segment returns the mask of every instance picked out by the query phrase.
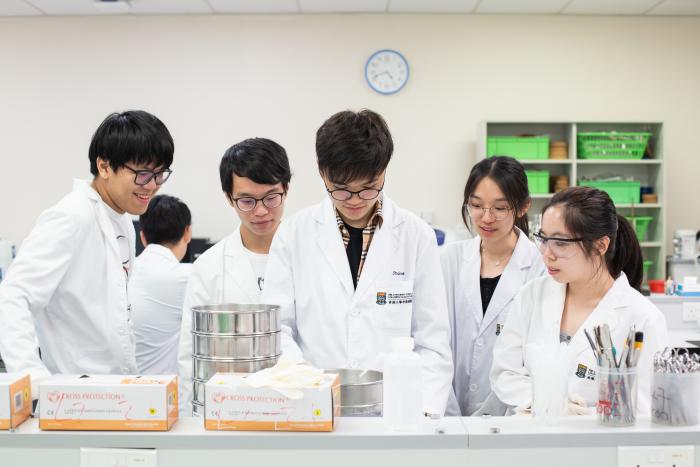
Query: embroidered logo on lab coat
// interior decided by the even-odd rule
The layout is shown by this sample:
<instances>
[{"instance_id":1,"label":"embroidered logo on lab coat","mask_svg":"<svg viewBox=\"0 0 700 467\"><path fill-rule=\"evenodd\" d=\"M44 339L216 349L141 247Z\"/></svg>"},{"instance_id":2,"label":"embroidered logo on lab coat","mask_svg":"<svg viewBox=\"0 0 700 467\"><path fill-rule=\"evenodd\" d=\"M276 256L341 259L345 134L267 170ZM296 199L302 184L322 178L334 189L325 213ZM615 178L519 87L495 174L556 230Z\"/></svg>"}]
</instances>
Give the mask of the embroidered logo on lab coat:
<instances>
[{"instance_id":1,"label":"embroidered logo on lab coat","mask_svg":"<svg viewBox=\"0 0 700 467\"><path fill-rule=\"evenodd\" d=\"M581 363L579 363L575 374L578 378L592 380L596 379L595 378L595 374L596 374L594 370L589 368L585 365Z\"/></svg>"},{"instance_id":2,"label":"embroidered logo on lab coat","mask_svg":"<svg viewBox=\"0 0 700 467\"><path fill-rule=\"evenodd\" d=\"M381 305L394 305L411 304L413 301L413 292L377 292L376 304Z\"/></svg>"}]
</instances>

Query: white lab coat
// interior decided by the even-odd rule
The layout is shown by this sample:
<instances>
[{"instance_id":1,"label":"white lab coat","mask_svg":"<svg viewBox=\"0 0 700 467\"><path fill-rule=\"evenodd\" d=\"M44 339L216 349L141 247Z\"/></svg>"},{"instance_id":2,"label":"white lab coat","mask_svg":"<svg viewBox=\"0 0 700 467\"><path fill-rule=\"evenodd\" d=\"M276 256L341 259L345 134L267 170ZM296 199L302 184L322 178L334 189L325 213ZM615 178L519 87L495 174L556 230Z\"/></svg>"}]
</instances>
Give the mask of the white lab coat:
<instances>
[{"instance_id":1,"label":"white lab coat","mask_svg":"<svg viewBox=\"0 0 700 467\"><path fill-rule=\"evenodd\" d=\"M583 330L588 329L590 333L595 325L609 324L614 347L621 350L631 327L644 332L644 343L638 366L638 414L649 414L654 353L664 348L668 341L665 317L652 303L629 285L623 272L575 334L566 349L570 368L568 375L568 395L578 394L585 399L587 406L595 407L597 401L596 360ZM533 280L524 287L512 306L504 329L496 343L491 374L491 383L497 398L519 411L532 405L531 369L539 363L532 360L537 352L528 352L528 344L559 345L560 327L567 287L548 276Z\"/></svg>"},{"instance_id":2,"label":"white lab coat","mask_svg":"<svg viewBox=\"0 0 700 467\"><path fill-rule=\"evenodd\" d=\"M39 380L53 373L135 374L136 370L133 331L129 316L126 277L112 222L108 213L108 207L86 181L74 180L72 191L52 207L42 213L33 229L24 242L0 289L0 352L9 372L31 373L33 394L37 394ZM119 219L123 224L123 231L129 234L131 264L133 264L135 235L130 216L126 214ZM37 351L37 336L42 355L40 360Z\"/></svg>"},{"instance_id":3,"label":"white lab coat","mask_svg":"<svg viewBox=\"0 0 700 467\"><path fill-rule=\"evenodd\" d=\"M194 262L192 271L187 287L183 304L182 321L179 343L178 362L180 412L186 415L191 414L192 386L192 317L191 308L195 306L222 304L226 303L255 304L260 303L260 291L256 274L253 269L247 251L243 245L239 227L230 235L207 250Z\"/></svg>"},{"instance_id":4,"label":"white lab coat","mask_svg":"<svg viewBox=\"0 0 700 467\"><path fill-rule=\"evenodd\" d=\"M136 356L137 366L140 374L177 374L178 345L181 328L182 309L186 287L192 268L191 264L181 263L170 249L158 244L149 244L136 259L129 281L129 297L131 305L136 347Z\"/></svg>"},{"instance_id":5,"label":"white lab coat","mask_svg":"<svg viewBox=\"0 0 700 467\"><path fill-rule=\"evenodd\" d=\"M544 273L545 268L538 249L523 232L517 230L519 236L513 253L501 276L485 314L482 305L480 283L481 258L479 237L446 245L443 250L441 259L446 286L448 309L451 328L451 343L455 372L446 415L471 415L477 410L491 392L489 377L492 362L493 348L507 317L512 301L524 284Z\"/></svg>"},{"instance_id":6,"label":"white lab coat","mask_svg":"<svg viewBox=\"0 0 700 467\"><path fill-rule=\"evenodd\" d=\"M424 408L431 413L444 413L452 376L452 362L449 346L449 335L444 288L435 235L432 229L416 216L398 207L385 196L383 200L383 225L375 233L355 291L346 253L330 198L302 211L282 223L273 241L267 267L263 303L281 304L281 327L283 335L294 339L282 339L283 353L298 355L301 350L305 359L318 368L345 368L382 369L384 355L391 350L391 338L398 336L414 336L416 351L423 360Z\"/></svg>"}]
</instances>

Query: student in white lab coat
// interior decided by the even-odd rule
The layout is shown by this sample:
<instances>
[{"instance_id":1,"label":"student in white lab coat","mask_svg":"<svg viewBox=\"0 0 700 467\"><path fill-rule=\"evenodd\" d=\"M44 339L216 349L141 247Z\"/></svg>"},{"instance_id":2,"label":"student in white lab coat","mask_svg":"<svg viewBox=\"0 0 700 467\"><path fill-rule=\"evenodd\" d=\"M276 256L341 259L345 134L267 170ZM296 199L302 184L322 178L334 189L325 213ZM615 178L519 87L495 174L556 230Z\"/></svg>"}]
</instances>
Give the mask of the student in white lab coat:
<instances>
[{"instance_id":1,"label":"student in white lab coat","mask_svg":"<svg viewBox=\"0 0 700 467\"><path fill-rule=\"evenodd\" d=\"M592 413L597 401L596 359L583 331L598 325L609 324L614 345L621 353L631 326L644 333L644 342L638 366L638 411L649 415L653 354L667 345L667 331L665 317L650 301L638 292L642 278L642 257L639 243L633 229L624 216L618 215L608 194L590 187L575 187L556 193L544 209L541 230L535 236L549 275L533 280L524 287L512 306L503 331L495 346L491 380L494 391L498 398L518 412L529 411L533 402L532 373L542 359L540 349L550 349L567 342L565 356L568 370L560 377L568 379L569 413Z\"/></svg>"},{"instance_id":2,"label":"student in white lab coat","mask_svg":"<svg viewBox=\"0 0 700 467\"><path fill-rule=\"evenodd\" d=\"M452 365L444 288L435 235L432 229L416 216L400 208L383 193L386 169L393 151L393 143L387 126L381 116L368 110L358 112L344 111L331 116L317 132L316 147L318 167L328 195L320 204L303 210L282 224L273 242L268 264L263 302L281 305L281 325L283 334L295 340L283 340L283 353L300 355L316 367L333 368L381 369L384 355L391 350L391 337L412 336L423 363L424 407L428 413L444 413L452 375Z\"/></svg>"},{"instance_id":3,"label":"student in white lab coat","mask_svg":"<svg viewBox=\"0 0 700 467\"><path fill-rule=\"evenodd\" d=\"M500 334L513 299L527 281L543 275L545 268L536 246L528 238L529 231L527 212L530 206L530 198L525 171L522 165L513 158L498 156L484 159L473 167L466 183L462 208L462 215L467 228L478 236L471 239L446 245L442 252L442 264L447 293L448 309L451 327L451 344L455 370L447 415L472 415L492 393L489 379L494 345Z\"/></svg>"},{"instance_id":4,"label":"student in white lab coat","mask_svg":"<svg viewBox=\"0 0 700 467\"><path fill-rule=\"evenodd\" d=\"M0 288L0 351L9 372L30 373L33 379L32 388L36 396L39 380L53 373L133 374L137 371L134 352L134 340L127 293L127 282L134 257L135 234L130 215L145 213L151 199L169 176L174 150L172 137L161 121L154 116L141 110L110 114L95 131L89 150L91 181L74 180L73 190L55 205L42 213L33 229L24 241L14 262Z\"/></svg>"},{"instance_id":5,"label":"student in white lab coat","mask_svg":"<svg viewBox=\"0 0 700 467\"><path fill-rule=\"evenodd\" d=\"M187 286L183 307L179 347L179 396L181 413L190 415L192 395L192 319L191 308L195 306L231 303L250 304L259 303L265 280L265 271L272 239L281 221L291 175L288 157L284 148L272 140L261 138L250 138L231 146L222 157L219 170L222 190L228 202L236 212L240 225L228 236L203 253L194 263L193 271Z\"/></svg>"},{"instance_id":6,"label":"student in white lab coat","mask_svg":"<svg viewBox=\"0 0 700 467\"><path fill-rule=\"evenodd\" d=\"M186 287L193 265L179 262L184 258L192 236L190 211L186 204L176 197L165 195L157 195L151 202L146 212L140 216L141 240L145 248L135 261L132 275L129 281L129 295L134 326L137 366L140 374L177 374L177 364L178 346L181 326L182 308Z\"/></svg>"}]
</instances>

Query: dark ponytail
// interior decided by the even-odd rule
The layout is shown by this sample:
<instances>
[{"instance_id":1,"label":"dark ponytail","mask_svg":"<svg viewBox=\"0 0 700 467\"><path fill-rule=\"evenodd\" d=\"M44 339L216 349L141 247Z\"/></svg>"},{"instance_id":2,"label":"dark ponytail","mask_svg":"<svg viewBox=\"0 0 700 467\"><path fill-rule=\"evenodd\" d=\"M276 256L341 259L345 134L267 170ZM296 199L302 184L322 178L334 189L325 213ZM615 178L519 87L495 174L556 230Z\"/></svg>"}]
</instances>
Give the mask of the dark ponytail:
<instances>
[{"instance_id":1,"label":"dark ponytail","mask_svg":"<svg viewBox=\"0 0 700 467\"><path fill-rule=\"evenodd\" d=\"M617 214L614 204L607 193L591 187L572 187L555 194L543 210L543 214L548 209L556 205L562 205L564 213L564 221L567 229L573 237L582 239L581 244L586 256L591 257L597 254L595 245L597 241L606 236L611 240L605 255L603 263L612 277L616 279L624 272L631 286L637 290L641 289L643 272L642 263L642 253L640 245L634 230L625 217Z\"/></svg>"},{"instance_id":2,"label":"dark ponytail","mask_svg":"<svg viewBox=\"0 0 700 467\"><path fill-rule=\"evenodd\" d=\"M617 217L618 225L617 236L614 247L614 252L610 255L610 248L606 254L606 261L608 269L613 277L618 277L621 271L625 273L631 286L639 291L641 288L643 276L643 261L641 247L639 243L637 235L632 226L625 217L618 214Z\"/></svg>"},{"instance_id":3,"label":"dark ponytail","mask_svg":"<svg viewBox=\"0 0 700 467\"><path fill-rule=\"evenodd\" d=\"M524 234L529 236L529 225L527 213L520 217L517 216L518 212L529 206L530 198L526 174L523 165L515 159L505 156L494 156L482 160L473 167L468 178L464 191L464 196L462 208L462 217L467 228L471 231L466 210L467 203L481 181L487 177L492 179L498 186L505 196L514 214L514 223Z\"/></svg>"}]
</instances>

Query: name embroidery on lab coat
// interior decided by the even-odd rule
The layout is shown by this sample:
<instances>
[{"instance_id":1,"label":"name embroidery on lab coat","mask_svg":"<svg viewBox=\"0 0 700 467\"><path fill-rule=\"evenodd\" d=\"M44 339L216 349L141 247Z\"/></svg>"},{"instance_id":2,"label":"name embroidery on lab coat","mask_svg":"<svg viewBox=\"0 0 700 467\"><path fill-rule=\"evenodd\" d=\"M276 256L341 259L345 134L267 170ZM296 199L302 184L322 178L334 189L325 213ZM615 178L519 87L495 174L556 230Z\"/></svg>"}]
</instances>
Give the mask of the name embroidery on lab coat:
<instances>
[{"instance_id":1,"label":"name embroidery on lab coat","mask_svg":"<svg viewBox=\"0 0 700 467\"><path fill-rule=\"evenodd\" d=\"M595 376L596 374L595 370L592 369L587 367L586 365L579 363L577 367L576 375L578 378L591 380L595 380Z\"/></svg>"},{"instance_id":2,"label":"name embroidery on lab coat","mask_svg":"<svg viewBox=\"0 0 700 467\"><path fill-rule=\"evenodd\" d=\"M380 305L384 305L409 304L413 302L413 292L401 293L381 292L377 292L376 297L376 304Z\"/></svg>"}]
</instances>

